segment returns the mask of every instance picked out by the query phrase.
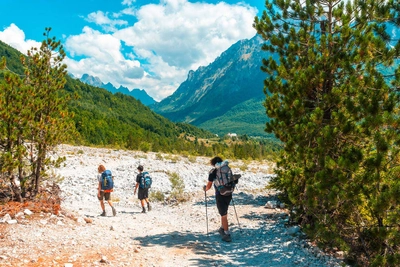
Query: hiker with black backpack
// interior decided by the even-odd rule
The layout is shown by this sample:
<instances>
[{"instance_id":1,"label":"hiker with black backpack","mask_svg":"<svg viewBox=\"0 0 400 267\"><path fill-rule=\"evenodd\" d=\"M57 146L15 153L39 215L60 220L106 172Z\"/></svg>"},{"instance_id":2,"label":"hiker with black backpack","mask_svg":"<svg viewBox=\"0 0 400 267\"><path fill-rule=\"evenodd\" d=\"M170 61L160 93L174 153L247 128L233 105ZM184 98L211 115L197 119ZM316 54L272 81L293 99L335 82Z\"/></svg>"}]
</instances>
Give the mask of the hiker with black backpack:
<instances>
[{"instance_id":1,"label":"hiker with black backpack","mask_svg":"<svg viewBox=\"0 0 400 267\"><path fill-rule=\"evenodd\" d=\"M106 214L104 200L106 200L110 206L112 210L113 216L116 216L116 209L115 209L111 200L111 193L113 190L114 183L113 182L113 178L112 174L110 170L106 170L105 166L99 164L98 169L98 177L97 175L98 183L98 193L97 195L103 212L99 215L102 216L106 216Z\"/></svg>"},{"instance_id":2,"label":"hiker with black backpack","mask_svg":"<svg viewBox=\"0 0 400 267\"><path fill-rule=\"evenodd\" d=\"M142 209L142 213L146 213L145 204L146 202L147 204L148 211L151 211L151 208L148 195L149 195L149 189L151 186L152 180L148 172L143 172L144 169L142 165L138 165L137 169L139 173L136 178L136 183L134 191L134 195L139 187L138 196L139 201L140 199Z\"/></svg>"},{"instance_id":3,"label":"hiker with black backpack","mask_svg":"<svg viewBox=\"0 0 400 267\"><path fill-rule=\"evenodd\" d=\"M232 199L232 193L234 189L235 185L232 172L228 165L228 161L224 161L219 157L215 157L210 160L210 164L214 167L210 170L208 178L208 183L203 187L204 191L208 191L212 186L214 184L215 191L216 205L219 213L221 217L221 225L218 232L221 236L223 241L231 242L231 236L229 231L228 218L228 210L230 203Z\"/></svg>"}]
</instances>

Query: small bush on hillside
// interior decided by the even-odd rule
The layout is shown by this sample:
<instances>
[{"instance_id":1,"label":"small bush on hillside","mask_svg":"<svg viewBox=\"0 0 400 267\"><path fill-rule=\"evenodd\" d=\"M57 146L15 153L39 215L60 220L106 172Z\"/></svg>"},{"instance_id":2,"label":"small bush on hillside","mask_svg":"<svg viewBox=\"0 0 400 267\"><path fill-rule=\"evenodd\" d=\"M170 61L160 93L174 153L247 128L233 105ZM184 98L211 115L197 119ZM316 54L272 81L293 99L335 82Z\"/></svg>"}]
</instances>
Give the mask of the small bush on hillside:
<instances>
[{"instance_id":1,"label":"small bush on hillside","mask_svg":"<svg viewBox=\"0 0 400 267\"><path fill-rule=\"evenodd\" d=\"M151 201L156 201L163 202L165 199L165 194L162 192L158 190L154 191L153 189L151 192L150 190L150 197Z\"/></svg>"},{"instance_id":2,"label":"small bush on hillside","mask_svg":"<svg viewBox=\"0 0 400 267\"><path fill-rule=\"evenodd\" d=\"M171 191L169 201L174 200L178 202L183 202L187 201L189 197L187 193L186 195L184 191L185 188L184 181L177 173L173 172L174 173L169 173L169 179L171 183Z\"/></svg>"},{"instance_id":3,"label":"small bush on hillside","mask_svg":"<svg viewBox=\"0 0 400 267\"><path fill-rule=\"evenodd\" d=\"M185 187L183 179L175 172L171 173L169 173L169 179L171 183L171 187L172 191L176 191L183 192Z\"/></svg>"},{"instance_id":4,"label":"small bush on hillside","mask_svg":"<svg viewBox=\"0 0 400 267\"><path fill-rule=\"evenodd\" d=\"M112 198L112 202L120 202L120 198L118 196L112 195L111 200Z\"/></svg>"},{"instance_id":5,"label":"small bush on hillside","mask_svg":"<svg viewBox=\"0 0 400 267\"><path fill-rule=\"evenodd\" d=\"M144 152L152 151L151 150L152 148L152 144L148 142L141 142L139 146L139 149Z\"/></svg>"},{"instance_id":6,"label":"small bush on hillside","mask_svg":"<svg viewBox=\"0 0 400 267\"><path fill-rule=\"evenodd\" d=\"M171 192L170 196L166 199L170 204L176 203L180 203L189 201L190 199L190 195L187 193L183 192L171 191Z\"/></svg>"},{"instance_id":7,"label":"small bush on hillside","mask_svg":"<svg viewBox=\"0 0 400 267\"><path fill-rule=\"evenodd\" d=\"M139 158L146 159L147 159L147 154L138 154L134 156L134 158L138 158L141 159Z\"/></svg>"},{"instance_id":8,"label":"small bush on hillside","mask_svg":"<svg viewBox=\"0 0 400 267\"><path fill-rule=\"evenodd\" d=\"M175 155L171 155L171 154L167 156L166 155L165 159L170 161L171 163L175 163L179 161L179 156Z\"/></svg>"},{"instance_id":9,"label":"small bush on hillside","mask_svg":"<svg viewBox=\"0 0 400 267\"><path fill-rule=\"evenodd\" d=\"M179 154L182 156L188 158L190 155L189 151L183 151Z\"/></svg>"},{"instance_id":10,"label":"small bush on hillside","mask_svg":"<svg viewBox=\"0 0 400 267\"><path fill-rule=\"evenodd\" d=\"M196 159L198 159L194 156L190 155L188 157L188 161L192 163L196 163Z\"/></svg>"},{"instance_id":11,"label":"small bush on hillside","mask_svg":"<svg viewBox=\"0 0 400 267\"><path fill-rule=\"evenodd\" d=\"M240 166L239 169L243 172L245 172L248 168L246 164L244 164Z\"/></svg>"}]
</instances>

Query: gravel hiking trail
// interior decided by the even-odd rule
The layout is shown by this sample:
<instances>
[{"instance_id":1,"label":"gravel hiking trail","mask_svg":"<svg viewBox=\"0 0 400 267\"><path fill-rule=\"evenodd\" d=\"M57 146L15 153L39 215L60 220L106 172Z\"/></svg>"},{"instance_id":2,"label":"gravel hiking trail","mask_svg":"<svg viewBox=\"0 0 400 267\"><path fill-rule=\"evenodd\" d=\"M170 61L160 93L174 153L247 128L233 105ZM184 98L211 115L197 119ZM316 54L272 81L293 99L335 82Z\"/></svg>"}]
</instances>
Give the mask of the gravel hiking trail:
<instances>
[{"instance_id":1,"label":"gravel hiking trail","mask_svg":"<svg viewBox=\"0 0 400 267\"><path fill-rule=\"evenodd\" d=\"M263 189L253 189L263 187L260 182L266 182L265 165L258 162L245 164L248 168L241 179L228 212L232 242L223 242L217 231L220 225L220 218L215 205L214 190L207 191L207 199L201 189L205 182L209 167L207 158L198 158L196 162L189 162L183 158L177 160L154 154L128 151L68 146L61 146L59 154L68 157L65 163L56 174L63 178L60 186L63 192L62 210L60 214L40 213L18 217L16 224L0 223L0 266L42 267L127 266L159 266L163 267L182 266L298 266L302 267L343 266L341 260L322 252L305 239L301 231L293 231L292 227L287 227L288 213L285 209L267 207L265 203L277 201L276 193ZM143 214L138 200L133 194L133 182L138 164L145 164L145 168L153 175L153 185L150 191L169 187L167 171L178 169L185 178L185 189L190 196L186 202L167 204L163 202L152 202L152 211ZM113 196L118 215L112 216L111 208L106 204L107 217L100 217L101 210L97 197L95 171L99 163L103 163L108 168L112 169L118 178ZM160 169L165 171L156 173Z\"/></svg>"}]
</instances>

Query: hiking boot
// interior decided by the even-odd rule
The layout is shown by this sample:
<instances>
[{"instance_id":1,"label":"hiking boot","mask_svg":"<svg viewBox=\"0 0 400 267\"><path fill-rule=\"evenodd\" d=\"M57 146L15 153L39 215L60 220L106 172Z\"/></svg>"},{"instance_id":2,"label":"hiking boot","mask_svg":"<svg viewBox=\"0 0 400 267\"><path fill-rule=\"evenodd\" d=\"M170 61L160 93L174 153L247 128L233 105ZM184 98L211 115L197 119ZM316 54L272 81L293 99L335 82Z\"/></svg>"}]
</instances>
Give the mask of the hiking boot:
<instances>
[{"instance_id":1,"label":"hiking boot","mask_svg":"<svg viewBox=\"0 0 400 267\"><path fill-rule=\"evenodd\" d=\"M218 233L222 236L226 235L225 234L224 230L221 226L218 230Z\"/></svg>"},{"instance_id":2,"label":"hiking boot","mask_svg":"<svg viewBox=\"0 0 400 267\"><path fill-rule=\"evenodd\" d=\"M147 204L148 210L149 211L151 211L151 207L149 203Z\"/></svg>"},{"instance_id":3,"label":"hiking boot","mask_svg":"<svg viewBox=\"0 0 400 267\"><path fill-rule=\"evenodd\" d=\"M140 213L146 213L146 211L144 207L142 207L142 212Z\"/></svg>"},{"instance_id":4,"label":"hiking boot","mask_svg":"<svg viewBox=\"0 0 400 267\"><path fill-rule=\"evenodd\" d=\"M115 208L112 206L112 210L113 216L116 216L116 212L117 213Z\"/></svg>"},{"instance_id":5,"label":"hiking boot","mask_svg":"<svg viewBox=\"0 0 400 267\"><path fill-rule=\"evenodd\" d=\"M222 240L226 242L231 242L232 240L231 239L231 235L230 234L226 234L224 233L223 237L222 235Z\"/></svg>"},{"instance_id":6,"label":"hiking boot","mask_svg":"<svg viewBox=\"0 0 400 267\"><path fill-rule=\"evenodd\" d=\"M104 211L99 215L102 216L106 216L106 212Z\"/></svg>"}]
</instances>

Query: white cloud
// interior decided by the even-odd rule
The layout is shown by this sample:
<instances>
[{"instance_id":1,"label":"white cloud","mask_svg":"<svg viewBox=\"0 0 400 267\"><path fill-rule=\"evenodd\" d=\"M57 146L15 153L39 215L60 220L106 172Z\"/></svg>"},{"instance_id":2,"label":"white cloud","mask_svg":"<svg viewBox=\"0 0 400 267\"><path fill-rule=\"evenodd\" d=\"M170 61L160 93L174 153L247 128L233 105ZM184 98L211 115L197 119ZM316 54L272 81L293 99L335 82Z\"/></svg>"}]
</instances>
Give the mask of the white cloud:
<instances>
[{"instance_id":1,"label":"white cloud","mask_svg":"<svg viewBox=\"0 0 400 267\"><path fill-rule=\"evenodd\" d=\"M88 22L92 22L102 27L103 29L104 30L108 32L112 32L117 30L116 26L120 26L128 24L127 23L127 21L115 19L110 19L109 17L109 13L107 12L105 13L101 11L96 11L98 12L93 12L88 15L86 19ZM119 17L119 15L117 14L111 14L112 17Z\"/></svg>"},{"instance_id":2,"label":"white cloud","mask_svg":"<svg viewBox=\"0 0 400 267\"><path fill-rule=\"evenodd\" d=\"M136 10L134 8L130 7L131 8L126 8L122 10L118 13L115 14L115 17L119 17L125 15L135 16L136 12Z\"/></svg>"},{"instance_id":3,"label":"white cloud","mask_svg":"<svg viewBox=\"0 0 400 267\"><path fill-rule=\"evenodd\" d=\"M200 66L209 64L211 62L231 45L238 40L253 37L256 33L252 26L253 21L256 14L256 9L248 6L240 5L231 5L221 2L216 5L201 3L191 3L186 0L166 0L160 5L151 4L143 6L137 11L137 16L138 22L130 27L117 31L114 35L136 49L144 49L153 51L171 66L176 66L180 68L191 69L196 69Z\"/></svg>"},{"instance_id":4,"label":"white cloud","mask_svg":"<svg viewBox=\"0 0 400 267\"><path fill-rule=\"evenodd\" d=\"M120 40L116 38L109 34L104 34L91 28L86 26L80 35L70 36L66 39L65 45L66 49L70 52L72 56L80 56L82 55L92 57L97 59L101 62L109 61L113 59L119 60L123 58L122 54L120 52L121 47Z\"/></svg>"},{"instance_id":5,"label":"white cloud","mask_svg":"<svg viewBox=\"0 0 400 267\"><path fill-rule=\"evenodd\" d=\"M126 5L130 6L135 2L137 1L135 0L123 0L122 3L122 5Z\"/></svg>"},{"instance_id":6,"label":"white cloud","mask_svg":"<svg viewBox=\"0 0 400 267\"><path fill-rule=\"evenodd\" d=\"M166 0L158 5L150 4L143 6L135 12L138 21L131 26L116 32L112 35L124 41L126 45L132 47L139 59L144 59L150 63L146 68L148 72L160 78L160 84L166 83L164 86L177 86L167 92L157 92L155 88L144 89L151 95L164 98L174 91L185 80L189 70L195 70L200 66L208 65L225 50L238 40L253 37L256 33L252 26L257 9L244 5L229 5L223 2L216 5L203 3L191 3L186 0ZM160 89L165 90L162 85Z\"/></svg>"},{"instance_id":7,"label":"white cloud","mask_svg":"<svg viewBox=\"0 0 400 267\"><path fill-rule=\"evenodd\" d=\"M116 87L122 85L131 89L137 88L143 89L156 100L160 100L172 94L187 77L188 72L209 64L224 51L239 40L253 37L256 33L252 26L257 10L245 4L230 5L224 2L216 4L209 4L201 2L193 3L183 0L160 0L160 4L147 4L137 8L134 0L124 0L120 2L127 7L116 13L108 13L104 10L91 13L86 17L87 21L92 22L101 27L103 32L97 31L87 26L83 28L80 35L66 36L64 46L69 57L64 60L68 67L68 71L76 77L80 77L85 73L98 77L105 83L111 82ZM14 43L16 48L21 51L29 49L34 41L26 40L23 32L13 24L3 32L0 32L0 39L5 35L7 44ZM126 27L119 30L115 28Z\"/></svg>"},{"instance_id":8,"label":"white cloud","mask_svg":"<svg viewBox=\"0 0 400 267\"><path fill-rule=\"evenodd\" d=\"M3 32L0 31L0 40L1 40L19 51L24 54L27 54L27 51L31 49L33 47L40 48L42 42L38 42L33 40L25 40L25 33L14 24L12 23L9 27L5 28Z\"/></svg>"},{"instance_id":9,"label":"white cloud","mask_svg":"<svg viewBox=\"0 0 400 267\"><path fill-rule=\"evenodd\" d=\"M122 85L127 86L132 79L142 79L145 74L138 61L130 59L126 59L121 52L121 43L118 39L109 34L104 34L88 27L84 27L83 32L79 35L72 36L68 37L65 43L65 48L71 56L73 58L82 58L77 60L69 58L65 60L69 70L74 76L79 77L86 73L100 78L105 83L110 82L116 86Z\"/></svg>"}]
</instances>

